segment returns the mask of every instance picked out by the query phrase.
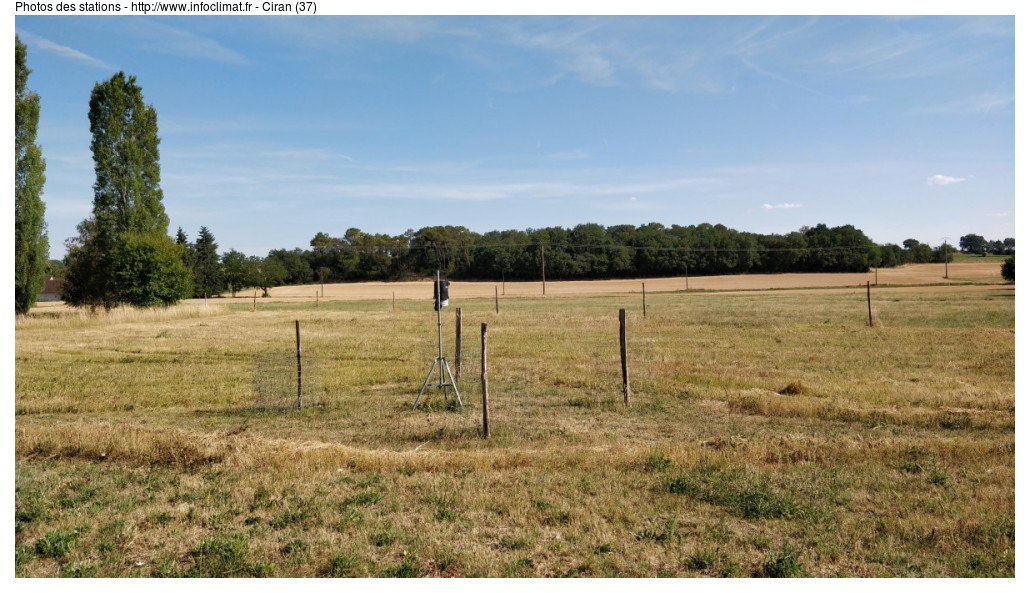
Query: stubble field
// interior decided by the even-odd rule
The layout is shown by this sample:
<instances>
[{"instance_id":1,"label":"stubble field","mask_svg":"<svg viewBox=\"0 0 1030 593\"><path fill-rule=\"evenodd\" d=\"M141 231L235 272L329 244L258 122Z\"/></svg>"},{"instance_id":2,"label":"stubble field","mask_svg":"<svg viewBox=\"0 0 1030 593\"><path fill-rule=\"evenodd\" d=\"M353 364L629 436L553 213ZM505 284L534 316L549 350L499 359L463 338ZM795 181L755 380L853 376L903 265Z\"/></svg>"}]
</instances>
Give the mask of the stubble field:
<instances>
[{"instance_id":1,"label":"stubble field","mask_svg":"<svg viewBox=\"0 0 1030 593\"><path fill-rule=\"evenodd\" d=\"M642 315L641 281L578 289L557 283L505 286L495 302L493 284L454 284L443 318L445 354L454 366L455 307L463 310L462 407L432 379L422 408L410 409L438 350L430 285L343 285L290 289L273 289L271 299L228 299L192 302L162 311L117 311L95 317L49 305L16 322L16 575L27 576L1013 576L1015 569L1015 289L977 263L955 263L944 281L942 265L918 269L936 287L879 275L869 328L865 281L874 278L803 277L827 289L785 290L782 277L737 277L760 285L717 286L713 278L685 278L647 281L647 316ZM294 357L295 322L299 320L307 383L303 410L255 405L255 358L270 352ZM480 324L488 324L491 439L482 439L479 362ZM618 309L627 308L631 402L623 404L618 336Z\"/></svg>"}]
</instances>

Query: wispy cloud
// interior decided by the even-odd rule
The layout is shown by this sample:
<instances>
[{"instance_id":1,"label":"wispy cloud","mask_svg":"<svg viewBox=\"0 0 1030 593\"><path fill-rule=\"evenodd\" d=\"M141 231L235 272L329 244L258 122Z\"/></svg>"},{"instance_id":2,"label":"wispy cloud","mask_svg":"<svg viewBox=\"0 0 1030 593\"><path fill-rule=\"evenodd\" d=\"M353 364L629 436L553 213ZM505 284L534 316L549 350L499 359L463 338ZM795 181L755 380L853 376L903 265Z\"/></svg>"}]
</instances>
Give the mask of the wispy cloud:
<instances>
[{"instance_id":1,"label":"wispy cloud","mask_svg":"<svg viewBox=\"0 0 1030 593\"><path fill-rule=\"evenodd\" d=\"M145 49L158 53L182 57L208 60L227 63L240 64L249 62L242 54L224 46L216 40L157 22L151 19L139 18L133 20L132 26L126 27L125 31L134 36Z\"/></svg>"},{"instance_id":2,"label":"wispy cloud","mask_svg":"<svg viewBox=\"0 0 1030 593\"><path fill-rule=\"evenodd\" d=\"M927 178L927 184L933 186L939 186L955 184L967 181L967 178L949 176L938 174Z\"/></svg>"},{"instance_id":3,"label":"wispy cloud","mask_svg":"<svg viewBox=\"0 0 1030 593\"><path fill-rule=\"evenodd\" d=\"M625 203L631 205L638 203L637 194L645 195L654 192L667 191L671 188L688 186L695 180L675 179L652 182L640 182L628 181L613 183L592 183L579 180L538 179L529 181L471 181L424 181L405 183L382 182L329 184L315 188L317 193L327 197L420 200L471 201L584 198L597 198L631 196Z\"/></svg>"},{"instance_id":4,"label":"wispy cloud","mask_svg":"<svg viewBox=\"0 0 1030 593\"><path fill-rule=\"evenodd\" d=\"M953 115L977 113L1010 112L1014 104L1014 93L982 93L939 104L916 108L910 112L915 115Z\"/></svg>"},{"instance_id":5,"label":"wispy cloud","mask_svg":"<svg viewBox=\"0 0 1030 593\"><path fill-rule=\"evenodd\" d=\"M763 209L767 210L786 209L793 209L802 208L804 205L797 203L791 203L771 204L767 203L763 205Z\"/></svg>"},{"instance_id":6,"label":"wispy cloud","mask_svg":"<svg viewBox=\"0 0 1030 593\"><path fill-rule=\"evenodd\" d=\"M18 35L26 44L42 51L54 54L69 59L76 60L91 66L112 71L115 67L102 60L88 55L75 49L55 43L49 40L24 31L18 31Z\"/></svg>"}]
</instances>

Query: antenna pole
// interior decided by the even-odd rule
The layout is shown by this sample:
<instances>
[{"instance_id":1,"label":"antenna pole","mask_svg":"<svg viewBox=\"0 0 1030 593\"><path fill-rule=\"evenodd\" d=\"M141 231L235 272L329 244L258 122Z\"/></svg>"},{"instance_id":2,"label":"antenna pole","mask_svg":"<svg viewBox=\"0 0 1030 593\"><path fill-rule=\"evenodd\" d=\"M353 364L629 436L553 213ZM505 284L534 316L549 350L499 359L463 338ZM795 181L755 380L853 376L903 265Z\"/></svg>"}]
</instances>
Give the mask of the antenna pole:
<instances>
[{"instance_id":1,"label":"antenna pole","mask_svg":"<svg viewBox=\"0 0 1030 593\"><path fill-rule=\"evenodd\" d=\"M444 361L442 341L442 313L443 305L441 299L440 271L438 267L436 274L436 280L434 289L437 306L438 336L438 354L437 361ZM444 380L444 365L440 365L440 373L439 386L442 387L445 385Z\"/></svg>"}]
</instances>

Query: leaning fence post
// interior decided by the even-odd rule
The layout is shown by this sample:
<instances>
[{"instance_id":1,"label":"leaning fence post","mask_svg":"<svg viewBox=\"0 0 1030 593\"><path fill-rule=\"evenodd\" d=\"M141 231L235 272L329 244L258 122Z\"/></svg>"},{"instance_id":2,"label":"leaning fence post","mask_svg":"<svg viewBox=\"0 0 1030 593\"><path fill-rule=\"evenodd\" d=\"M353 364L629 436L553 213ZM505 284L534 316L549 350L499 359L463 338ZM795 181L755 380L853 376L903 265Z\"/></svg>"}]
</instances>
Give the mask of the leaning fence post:
<instances>
[{"instance_id":1,"label":"leaning fence post","mask_svg":"<svg viewBox=\"0 0 1030 593\"><path fill-rule=\"evenodd\" d=\"M489 419L489 406L488 385L487 362L487 323L481 323L481 378L482 398L483 420L483 438L490 438Z\"/></svg>"},{"instance_id":2,"label":"leaning fence post","mask_svg":"<svg viewBox=\"0 0 1030 593\"><path fill-rule=\"evenodd\" d=\"M627 350L626 327L626 310L621 308L619 312L620 328L620 350L624 400L625 405L629 405L630 401L630 389L628 371Z\"/></svg>"}]
</instances>

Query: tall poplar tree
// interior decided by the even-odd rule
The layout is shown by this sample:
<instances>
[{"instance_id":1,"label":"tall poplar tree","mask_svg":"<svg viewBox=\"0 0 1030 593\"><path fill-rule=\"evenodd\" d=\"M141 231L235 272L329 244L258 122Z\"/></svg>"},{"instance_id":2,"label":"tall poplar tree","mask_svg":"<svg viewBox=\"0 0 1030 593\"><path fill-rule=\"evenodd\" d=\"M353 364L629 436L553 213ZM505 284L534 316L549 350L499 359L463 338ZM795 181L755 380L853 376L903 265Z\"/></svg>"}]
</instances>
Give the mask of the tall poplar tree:
<instances>
[{"instance_id":1,"label":"tall poplar tree","mask_svg":"<svg viewBox=\"0 0 1030 593\"><path fill-rule=\"evenodd\" d=\"M89 103L90 128L93 138L91 144L96 175L92 215L80 228L80 236L69 245L69 269L65 297L70 304L111 307L119 302L140 306L167 305L189 296L191 275L183 262L183 246L175 244L167 234L168 220L162 201L156 111L143 101L142 89L136 83L135 77L119 72L106 81L95 85Z\"/></svg>"},{"instance_id":2,"label":"tall poplar tree","mask_svg":"<svg viewBox=\"0 0 1030 593\"><path fill-rule=\"evenodd\" d=\"M39 96L26 88L27 78L31 71L26 66L27 48L16 35L15 101L15 285L15 311L19 314L26 314L34 304L45 281L45 273L49 257L49 246L44 218L45 206L40 197L45 180L45 162L36 141L40 105Z\"/></svg>"}]
</instances>

